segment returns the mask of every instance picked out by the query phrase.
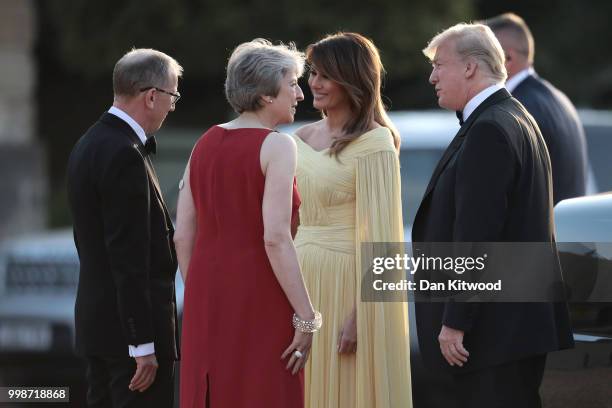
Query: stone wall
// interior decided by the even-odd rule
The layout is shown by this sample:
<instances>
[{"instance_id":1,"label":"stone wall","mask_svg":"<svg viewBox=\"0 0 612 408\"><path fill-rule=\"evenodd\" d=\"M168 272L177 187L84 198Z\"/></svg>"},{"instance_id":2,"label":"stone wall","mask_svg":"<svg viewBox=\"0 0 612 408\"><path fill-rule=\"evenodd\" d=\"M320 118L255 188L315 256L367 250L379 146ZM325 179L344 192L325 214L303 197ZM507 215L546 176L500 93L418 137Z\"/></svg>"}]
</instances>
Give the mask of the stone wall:
<instances>
[{"instance_id":1,"label":"stone wall","mask_svg":"<svg viewBox=\"0 0 612 408\"><path fill-rule=\"evenodd\" d=\"M33 48L36 35L36 20L34 0L1 0L0 5L0 240L44 228L46 223L46 213L47 181L44 149L37 135L36 116L36 62Z\"/></svg>"}]
</instances>

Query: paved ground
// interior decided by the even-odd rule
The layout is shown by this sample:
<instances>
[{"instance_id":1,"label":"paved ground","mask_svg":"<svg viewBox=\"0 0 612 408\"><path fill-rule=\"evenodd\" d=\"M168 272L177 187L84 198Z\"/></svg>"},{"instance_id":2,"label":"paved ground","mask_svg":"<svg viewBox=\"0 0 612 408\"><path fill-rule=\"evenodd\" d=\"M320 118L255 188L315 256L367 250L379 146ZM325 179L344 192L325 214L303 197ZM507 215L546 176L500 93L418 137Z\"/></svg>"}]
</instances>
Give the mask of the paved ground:
<instances>
[{"instance_id":1,"label":"paved ground","mask_svg":"<svg viewBox=\"0 0 612 408\"><path fill-rule=\"evenodd\" d=\"M612 408L612 367L606 367L602 368L595 368L578 371L556 370L550 370L546 372L543 383L542 390L543 404L545 408Z\"/></svg>"},{"instance_id":2,"label":"paved ground","mask_svg":"<svg viewBox=\"0 0 612 408\"><path fill-rule=\"evenodd\" d=\"M571 353L563 352L558 354L559 359L551 358L548 363L553 366L546 369L542 388L543 408L612 408L612 366L587 368L579 367L578 357L570 369L553 367L562 361L567 365L568 357ZM13 362L0 364L0 385L70 385L71 391L71 404L0 404L0 408L16 408L35 407L43 405L47 408L83 407L85 395L84 370L77 360L65 360L43 363L34 361L26 362L20 359L19 363ZM422 401L415 401L415 408L425 408L448 407L445 395L444 384L423 377L428 375L423 372L423 367L413 360L413 370L417 371L422 382L414 392L415 398L424 397L423 392L426 388L433 387L425 392L430 396L429 404ZM609 350L609 346L604 349Z\"/></svg>"}]
</instances>

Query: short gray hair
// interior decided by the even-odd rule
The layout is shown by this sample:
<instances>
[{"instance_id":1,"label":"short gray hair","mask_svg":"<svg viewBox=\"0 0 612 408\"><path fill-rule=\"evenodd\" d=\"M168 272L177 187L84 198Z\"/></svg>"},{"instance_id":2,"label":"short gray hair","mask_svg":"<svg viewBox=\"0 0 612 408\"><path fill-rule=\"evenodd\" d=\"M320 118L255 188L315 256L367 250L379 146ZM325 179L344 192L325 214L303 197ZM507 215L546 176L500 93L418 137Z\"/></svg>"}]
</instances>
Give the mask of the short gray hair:
<instances>
[{"instance_id":1,"label":"short gray hair","mask_svg":"<svg viewBox=\"0 0 612 408\"><path fill-rule=\"evenodd\" d=\"M164 53L153 49L132 49L120 58L116 64L113 71L113 91L116 96L134 96L143 88L154 86L155 87L166 87L172 74L181 77L183 69L176 60Z\"/></svg>"},{"instance_id":2,"label":"short gray hair","mask_svg":"<svg viewBox=\"0 0 612 408\"><path fill-rule=\"evenodd\" d=\"M305 57L303 53L297 50L294 43L274 45L268 40L259 38L252 41L241 44L235 48L229 59L226 71L225 92L228 102L237 113L248 111L255 111L262 107L261 96L267 95L272 96L278 95L282 78L293 69L299 78L303 74Z\"/></svg>"},{"instance_id":3,"label":"short gray hair","mask_svg":"<svg viewBox=\"0 0 612 408\"><path fill-rule=\"evenodd\" d=\"M504 82L507 77L507 72L505 66L505 54L499 42L490 28L482 24L472 24L460 23L445 30L434 37L423 51L424 55L432 61L435 56L437 48L443 43L449 40L455 40L455 50L462 59L473 58L482 63L486 68L486 75L499 82Z\"/></svg>"}]
</instances>

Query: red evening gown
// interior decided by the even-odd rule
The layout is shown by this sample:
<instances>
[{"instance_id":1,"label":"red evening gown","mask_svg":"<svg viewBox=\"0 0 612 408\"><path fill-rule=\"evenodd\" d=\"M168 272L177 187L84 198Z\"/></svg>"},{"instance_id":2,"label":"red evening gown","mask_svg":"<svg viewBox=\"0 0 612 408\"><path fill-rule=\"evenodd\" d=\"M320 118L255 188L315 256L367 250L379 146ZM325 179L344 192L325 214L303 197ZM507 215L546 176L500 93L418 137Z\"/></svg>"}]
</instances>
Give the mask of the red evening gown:
<instances>
[{"instance_id":1,"label":"red evening gown","mask_svg":"<svg viewBox=\"0 0 612 408\"><path fill-rule=\"evenodd\" d=\"M230 129L214 126L199 139L192 154L190 165L190 184L197 214L197 232L185 289L182 334L182 350L180 376L180 408L296 408L303 407L303 371L294 376L284 368L288 360L281 360L281 355L293 340L294 330L291 322L293 310L285 294L276 279L265 251L262 206L265 179L260 167L260 149L270 130L252 128ZM300 200L294 180L292 218L296 219Z\"/></svg>"}]
</instances>

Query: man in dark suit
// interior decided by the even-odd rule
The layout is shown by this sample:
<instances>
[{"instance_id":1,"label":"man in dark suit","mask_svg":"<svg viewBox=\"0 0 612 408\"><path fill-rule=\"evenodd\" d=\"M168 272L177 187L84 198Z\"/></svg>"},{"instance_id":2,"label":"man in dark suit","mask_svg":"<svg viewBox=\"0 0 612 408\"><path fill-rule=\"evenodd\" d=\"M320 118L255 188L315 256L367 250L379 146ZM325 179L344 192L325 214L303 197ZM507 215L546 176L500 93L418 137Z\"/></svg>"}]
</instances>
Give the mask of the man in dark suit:
<instances>
[{"instance_id":1,"label":"man in dark suit","mask_svg":"<svg viewBox=\"0 0 612 408\"><path fill-rule=\"evenodd\" d=\"M414 221L412 235L413 242L554 242L550 164L544 141L533 119L519 102L502 87L506 76L503 51L489 28L479 24L459 24L434 37L423 52L432 61L433 69L429 80L434 86L440 107L458 112L461 127L435 169ZM454 390L459 394L454 401L461 407L540 407L539 390L547 352L571 347L573 343L566 303L433 303L418 302L416 306L418 335L421 353L426 364L448 374Z\"/></svg>"},{"instance_id":2,"label":"man in dark suit","mask_svg":"<svg viewBox=\"0 0 612 408\"><path fill-rule=\"evenodd\" d=\"M155 151L155 140L152 134L158 130L180 96L176 89L183 68L168 55L152 49L134 49L123 56L115 66L113 74L114 104L75 144L69 159L67 172L69 201L74 223L74 236L80 260L80 274L75 308L76 350L87 359L88 407L171 407L173 403L174 361L178 359L178 344L174 282L177 265L172 236L173 228L150 157Z\"/></svg>"},{"instance_id":3,"label":"man in dark suit","mask_svg":"<svg viewBox=\"0 0 612 408\"><path fill-rule=\"evenodd\" d=\"M506 57L505 64L508 75L506 87L511 94L522 103L538 124L549 151L552 168L554 204L564 199L585 195L586 190L587 176L587 150L584 130L575 108L567 96L548 82L538 76L533 68L534 56L534 41L530 30L522 18L512 13L505 13L484 22L493 30L501 45Z\"/></svg>"}]
</instances>

